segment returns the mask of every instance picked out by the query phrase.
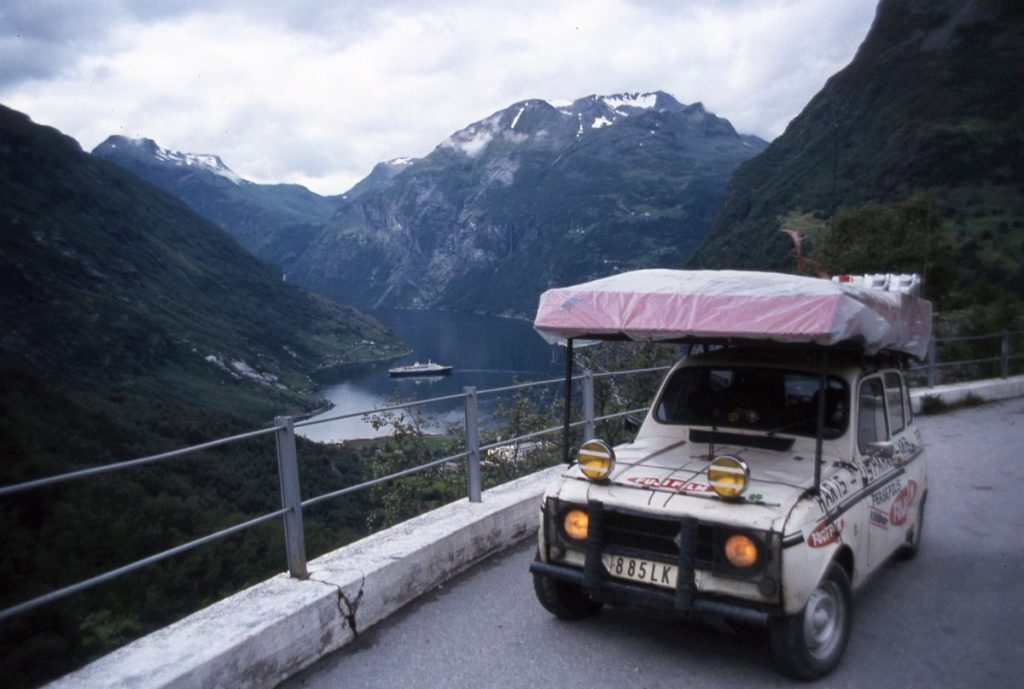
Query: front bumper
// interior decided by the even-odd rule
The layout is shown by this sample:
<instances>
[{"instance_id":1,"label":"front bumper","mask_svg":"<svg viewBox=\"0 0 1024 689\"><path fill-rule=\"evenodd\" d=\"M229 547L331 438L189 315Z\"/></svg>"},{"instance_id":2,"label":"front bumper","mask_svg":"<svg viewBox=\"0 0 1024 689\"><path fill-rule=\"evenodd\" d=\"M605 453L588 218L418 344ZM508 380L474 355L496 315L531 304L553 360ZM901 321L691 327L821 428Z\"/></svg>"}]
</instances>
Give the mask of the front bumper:
<instances>
[{"instance_id":1,"label":"front bumper","mask_svg":"<svg viewBox=\"0 0 1024 689\"><path fill-rule=\"evenodd\" d=\"M701 614L724 619L729 619L755 625L765 625L770 616L768 612L754 609L731 602L697 596L693 598L688 606L681 607L677 593L658 590L602 577L596 586L588 586L585 582L586 577L583 570L569 566L534 561L530 567L531 573L546 576L584 588L593 599L614 605L638 605L663 610L673 610L681 614Z\"/></svg>"},{"instance_id":2,"label":"front bumper","mask_svg":"<svg viewBox=\"0 0 1024 689\"><path fill-rule=\"evenodd\" d=\"M684 615L699 614L759 624L780 613L778 586L780 570L778 538L776 534L743 531L761 539L764 555L756 568L749 572L740 572L731 567L720 554L722 538L737 529L700 521L695 518L642 513L592 501L586 505L589 526L587 540L571 543L559 526L562 513L580 507L550 498L545 504L543 557L531 566L531 572L578 586L595 600L615 605L638 605ZM605 568L603 557L607 553L669 563L677 567L675 588L662 588L614 577ZM568 561L564 558L570 547L577 554ZM741 590L748 593L737 597Z\"/></svg>"}]
</instances>

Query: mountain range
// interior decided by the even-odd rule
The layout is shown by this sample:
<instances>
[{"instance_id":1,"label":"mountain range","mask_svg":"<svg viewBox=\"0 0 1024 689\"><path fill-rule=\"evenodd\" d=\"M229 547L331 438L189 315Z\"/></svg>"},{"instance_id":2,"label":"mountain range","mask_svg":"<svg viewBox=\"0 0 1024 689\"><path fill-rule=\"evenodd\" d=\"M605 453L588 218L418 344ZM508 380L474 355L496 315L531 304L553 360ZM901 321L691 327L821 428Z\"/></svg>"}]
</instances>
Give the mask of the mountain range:
<instances>
[{"instance_id":1,"label":"mountain range","mask_svg":"<svg viewBox=\"0 0 1024 689\"><path fill-rule=\"evenodd\" d=\"M172 197L111 164L83 152L76 142L55 130L32 123L26 115L0 106L0 301L5 324L0 349L5 364L20 367L43 380L70 388L139 385L160 396L192 402L239 404L239 395L267 411L297 404L313 389L309 374L323 367L396 355L402 348L382 325L351 308L282 282L279 271L253 257L221 230ZM226 385L238 392L234 399L221 388ZM200 162L204 169L219 162L212 159Z\"/></svg>"},{"instance_id":2,"label":"mountain range","mask_svg":"<svg viewBox=\"0 0 1024 689\"><path fill-rule=\"evenodd\" d=\"M111 136L93 150L92 155L112 162L179 198L198 213L227 232L252 254L274 265L286 265L300 254L319 227L328 221L342 201L341 197L324 197L296 184L258 184L244 179L223 163L218 155L183 153L164 149L151 139L131 139L121 136Z\"/></svg>"},{"instance_id":3,"label":"mountain range","mask_svg":"<svg viewBox=\"0 0 1024 689\"><path fill-rule=\"evenodd\" d=\"M1024 297L1024 190L1024 93L1017 86L1024 75L1024 8L1005 0L881 0L871 29L850 65L834 75L772 144L742 134L698 103L686 106L663 92L591 96L571 102L520 101L454 133L426 156L383 162L345 194L323 198L295 185L257 185L238 178L216 157L165 152L150 141L111 137L93 152L164 188L230 233L255 255L282 268L287 280L360 307L436 308L529 316L543 289L638 267L675 266L793 270L793 244L781 229L798 230L805 238L805 253L832 228L835 215L871 204L893 204L922 196L950 234L960 286L980 283Z\"/></svg>"},{"instance_id":4,"label":"mountain range","mask_svg":"<svg viewBox=\"0 0 1024 689\"><path fill-rule=\"evenodd\" d=\"M706 111L700 103L685 105L664 92L588 97L557 105L541 100L524 100L455 132L425 157L384 162L344 195L322 200L336 208L328 221L317 215L325 206L304 205L304 218L267 217L261 232L250 232L239 218L258 203L243 200L267 194L268 187L230 180L217 159L209 157L201 174L188 154L170 154L148 140L132 141L113 136L92 151L166 189L229 232L256 255L280 266L289 281L359 307L435 308L519 315L531 315L538 294L548 287L638 267L679 266L700 246L709 230L735 167L766 148L766 141L738 133L728 121Z\"/></svg>"}]
</instances>

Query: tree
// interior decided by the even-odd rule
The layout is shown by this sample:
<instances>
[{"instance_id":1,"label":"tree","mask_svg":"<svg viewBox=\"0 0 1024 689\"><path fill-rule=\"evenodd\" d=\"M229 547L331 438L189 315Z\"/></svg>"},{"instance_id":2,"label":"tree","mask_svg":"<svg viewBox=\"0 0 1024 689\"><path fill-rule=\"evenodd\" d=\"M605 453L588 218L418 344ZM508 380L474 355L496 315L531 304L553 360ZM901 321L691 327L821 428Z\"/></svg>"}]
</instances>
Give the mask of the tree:
<instances>
[{"instance_id":1,"label":"tree","mask_svg":"<svg viewBox=\"0 0 1024 689\"><path fill-rule=\"evenodd\" d=\"M432 436L427 429L431 422L418 406L408 410L393 410L372 412L365 417L375 430L388 429L390 436L371 446L365 464L368 480L394 474L458 452L458 440L450 434L445 436ZM465 494L465 473L463 467L453 462L377 485L371 489L374 507L367 516L367 525L371 531L386 528L454 500Z\"/></svg>"},{"instance_id":2,"label":"tree","mask_svg":"<svg viewBox=\"0 0 1024 689\"><path fill-rule=\"evenodd\" d=\"M924 277L923 295L940 303L948 296L954 281L953 253L951 235L927 196L917 196L909 200L890 204L868 204L858 208L841 210L836 215L833 229L824 233L817 242L812 256L832 274L901 273L918 273Z\"/></svg>"},{"instance_id":3,"label":"tree","mask_svg":"<svg viewBox=\"0 0 1024 689\"><path fill-rule=\"evenodd\" d=\"M577 367L589 369L595 373L650 369L672 366L682 355L680 346L669 344L626 342L617 343L609 342L598 346L579 350L576 355ZM600 417L629 410L646 409L651 403L665 372L660 370L642 374L603 377L595 381L595 416ZM600 423L597 431L598 436L614 445L627 440L627 431L621 419Z\"/></svg>"}]
</instances>

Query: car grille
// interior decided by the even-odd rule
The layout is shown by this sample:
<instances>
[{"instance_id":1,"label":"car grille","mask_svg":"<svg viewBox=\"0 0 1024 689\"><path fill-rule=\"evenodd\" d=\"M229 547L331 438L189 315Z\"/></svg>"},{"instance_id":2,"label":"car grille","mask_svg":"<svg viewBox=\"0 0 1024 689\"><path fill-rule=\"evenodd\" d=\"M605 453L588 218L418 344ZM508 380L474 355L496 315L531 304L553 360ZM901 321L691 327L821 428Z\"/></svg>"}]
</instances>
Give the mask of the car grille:
<instances>
[{"instance_id":1,"label":"car grille","mask_svg":"<svg viewBox=\"0 0 1024 689\"><path fill-rule=\"evenodd\" d=\"M604 543L607 548L647 555L659 560L676 563L679 558L679 536L682 524L679 520L654 518L646 516L606 510L604 514ZM713 559L713 532L711 526L698 524L692 553L695 565L709 566Z\"/></svg>"}]
</instances>

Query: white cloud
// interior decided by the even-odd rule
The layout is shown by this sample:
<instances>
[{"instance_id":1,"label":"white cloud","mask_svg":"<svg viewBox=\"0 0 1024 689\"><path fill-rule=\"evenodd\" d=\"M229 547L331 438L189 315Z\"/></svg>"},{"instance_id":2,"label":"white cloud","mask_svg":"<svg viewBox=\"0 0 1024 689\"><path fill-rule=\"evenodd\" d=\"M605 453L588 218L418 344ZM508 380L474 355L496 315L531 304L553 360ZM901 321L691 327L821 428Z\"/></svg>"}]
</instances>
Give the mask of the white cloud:
<instances>
[{"instance_id":1,"label":"white cloud","mask_svg":"<svg viewBox=\"0 0 1024 689\"><path fill-rule=\"evenodd\" d=\"M874 0L793 0L664 2L654 3L615 0L468 3L432 2L341 3L310 0L301 4L232 0L156 4L148 8L120 1L51 3L35 0L35 5L15 1L0 13L17 31L0 40L0 58L23 57L0 61L0 100L72 135L88 150L111 134L146 136L171 149L219 154L237 173L259 182L299 182L322 193L342 193L381 160L424 155L459 129L523 98L572 99L588 95L662 89L686 103L699 101L742 131L773 139L832 75L852 58L874 15Z\"/></svg>"}]
</instances>

